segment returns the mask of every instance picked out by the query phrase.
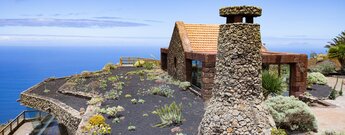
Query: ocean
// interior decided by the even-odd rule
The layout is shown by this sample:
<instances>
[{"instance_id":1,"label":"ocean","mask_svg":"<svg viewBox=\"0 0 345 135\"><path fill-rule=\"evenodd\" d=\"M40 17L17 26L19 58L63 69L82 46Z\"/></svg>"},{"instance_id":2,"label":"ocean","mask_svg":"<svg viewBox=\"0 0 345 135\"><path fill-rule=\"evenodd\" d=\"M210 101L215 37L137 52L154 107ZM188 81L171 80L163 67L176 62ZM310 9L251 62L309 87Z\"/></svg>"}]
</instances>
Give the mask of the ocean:
<instances>
[{"instance_id":1,"label":"ocean","mask_svg":"<svg viewBox=\"0 0 345 135\"><path fill-rule=\"evenodd\" d=\"M64 46L63 47L55 46L0 46L0 119L0 123L4 123L11 119L15 118L20 112L28 108L20 105L17 101L19 98L21 92L40 82L49 77L61 77L79 73L83 71L94 71L99 70L106 64L110 62L117 63L121 56L134 56L150 58L153 56L159 59L160 57L160 46L82 46L76 46L72 47Z\"/></svg>"},{"instance_id":2,"label":"ocean","mask_svg":"<svg viewBox=\"0 0 345 135\"><path fill-rule=\"evenodd\" d=\"M158 59L160 58L160 47L164 47L167 45L145 45L101 46L65 46L67 45L61 46L56 45L52 46L47 45L43 46L9 45L0 45L0 123L4 123L11 119L15 118L21 111L29 109L16 102L19 97L21 92L40 82L49 77L61 77L79 73L83 71L94 71L99 70L108 62L117 63L121 56L132 56L152 58L152 56ZM294 48L292 47L285 48L277 47L267 47L274 51L290 52L299 53L304 53L308 54L312 52L324 52L324 48L320 47L315 50L315 48L308 48L299 46Z\"/></svg>"}]
</instances>

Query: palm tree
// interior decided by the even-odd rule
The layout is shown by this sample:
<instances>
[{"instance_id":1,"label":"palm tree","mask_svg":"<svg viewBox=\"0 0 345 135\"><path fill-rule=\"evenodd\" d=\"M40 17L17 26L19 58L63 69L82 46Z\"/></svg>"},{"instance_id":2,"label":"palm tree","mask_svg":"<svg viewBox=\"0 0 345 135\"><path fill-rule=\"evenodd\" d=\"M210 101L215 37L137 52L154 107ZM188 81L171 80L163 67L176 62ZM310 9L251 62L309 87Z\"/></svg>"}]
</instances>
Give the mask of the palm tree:
<instances>
[{"instance_id":1,"label":"palm tree","mask_svg":"<svg viewBox=\"0 0 345 135\"><path fill-rule=\"evenodd\" d=\"M340 35L339 33L339 35L332 39L332 42L328 42L328 45L325 46L325 48L331 48L333 46L338 46L336 45L343 43L341 44L345 44L345 31L343 31L343 33L342 31Z\"/></svg>"},{"instance_id":2,"label":"palm tree","mask_svg":"<svg viewBox=\"0 0 345 135\"><path fill-rule=\"evenodd\" d=\"M345 42L338 42L338 43L332 46L331 45L328 51L328 57L330 58L334 58L338 59L341 65L341 69L344 70L345 66Z\"/></svg>"}]
</instances>

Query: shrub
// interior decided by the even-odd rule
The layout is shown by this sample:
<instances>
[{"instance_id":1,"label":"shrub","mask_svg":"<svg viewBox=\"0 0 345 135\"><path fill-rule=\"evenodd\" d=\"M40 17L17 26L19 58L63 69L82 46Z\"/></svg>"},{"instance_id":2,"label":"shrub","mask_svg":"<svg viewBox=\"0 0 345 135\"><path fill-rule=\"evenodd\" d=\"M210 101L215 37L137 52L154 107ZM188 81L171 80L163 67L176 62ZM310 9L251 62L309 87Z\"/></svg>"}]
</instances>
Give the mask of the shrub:
<instances>
[{"instance_id":1,"label":"shrub","mask_svg":"<svg viewBox=\"0 0 345 135\"><path fill-rule=\"evenodd\" d=\"M119 97L122 93L122 91L113 90L109 90L111 91L105 93L105 98L107 99L111 99L115 100L119 98Z\"/></svg>"},{"instance_id":2,"label":"shrub","mask_svg":"<svg viewBox=\"0 0 345 135\"><path fill-rule=\"evenodd\" d=\"M44 91L42 92L47 93L51 91L48 89L44 89Z\"/></svg>"},{"instance_id":3,"label":"shrub","mask_svg":"<svg viewBox=\"0 0 345 135\"><path fill-rule=\"evenodd\" d=\"M272 128L271 131L271 135L287 135L286 131L283 129Z\"/></svg>"},{"instance_id":4,"label":"shrub","mask_svg":"<svg viewBox=\"0 0 345 135\"><path fill-rule=\"evenodd\" d=\"M114 118L112 121L113 124L118 123L120 123L120 118Z\"/></svg>"},{"instance_id":5,"label":"shrub","mask_svg":"<svg viewBox=\"0 0 345 135\"><path fill-rule=\"evenodd\" d=\"M118 82L116 83L116 87L118 90L122 90L123 88L125 83L123 82Z\"/></svg>"},{"instance_id":6,"label":"shrub","mask_svg":"<svg viewBox=\"0 0 345 135\"><path fill-rule=\"evenodd\" d=\"M117 115L118 112L123 112L125 110L122 106L119 106L115 107L109 107L105 109L105 108L100 109L99 112L105 114L106 114L110 116L114 116L113 117Z\"/></svg>"},{"instance_id":7,"label":"shrub","mask_svg":"<svg viewBox=\"0 0 345 135\"><path fill-rule=\"evenodd\" d=\"M182 90L187 90L191 85L191 83L186 81L187 82L180 82L179 84L179 88L184 89Z\"/></svg>"},{"instance_id":8,"label":"shrub","mask_svg":"<svg viewBox=\"0 0 345 135\"><path fill-rule=\"evenodd\" d=\"M145 63L145 61L143 60L139 60L135 62L134 65L136 67L142 67Z\"/></svg>"},{"instance_id":9,"label":"shrub","mask_svg":"<svg viewBox=\"0 0 345 135\"><path fill-rule=\"evenodd\" d=\"M110 76L112 77L108 77L108 81L113 82L120 80L119 79L119 77L117 76Z\"/></svg>"},{"instance_id":10,"label":"shrub","mask_svg":"<svg viewBox=\"0 0 345 135\"><path fill-rule=\"evenodd\" d=\"M325 61L321 63L310 69L313 72L320 72L325 75L327 75L331 73L334 73L336 70L336 66L332 61L326 60L328 61Z\"/></svg>"},{"instance_id":11,"label":"shrub","mask_svg":"<svg viewBox=\"0 0 345 135\"><path fill-rule=\"evenodd\" d=\"M139 98L138 103L144 104L145 102L145 100L141 99L140 100Z\"/></svg>"},{"instance_id":12,"label":"shrub","mask_svg":"<svg viewBox=\"0 0 345 135\"><path fill-rule=\"evenodd\" d=\"M135 99L131 99L131 103L133 104L137 104L137 100Z\"/></svg>"},{"instance_id":13,"label":"shrub","mask_svg":"<svg viewBox=\"0 0 345 135\"><path fill-rule=\"evenodd\" d=\"M92 116L89 120L87 125L83 127L84 131L89 132L91 134L101 135L110 134L111 132L111 127L107 124L105 122L105 118L101 115L96 115Z\"/></svg>"},{"instance_id":14,"label":"shrub","mask_svg":"<svg viewBox=\"0 0 345 135\"><path fill-rule=\"evenodd\" d=\"M130 94L126 94L125 97L126 98L131 98L132 96Z\"/></svg>"},{"instance_id":15,"label":"shrub","mask_svg":"<svg viewBox=\"0 0 345 135\"><path fill-rule=\"evenodd\" d=\"M161 121L161 123L155 125L155 127L165 127L170 125L175 124L177 125L182 123L182 118L183 120L182 113L182 103L181 103L178 105L174 102L169 105L164 105L164 107L157 108L155 111L155 114L159 116Z\"/></svg>"},{"instance_id":16,"label":"shrub","mask_svg":"<svg viewBox=\"0 0 345 135\"><path fill-rule=\"evenodd\" d=\"M281 95L284 91L284 83L282 79L277 74L273 73L269 73L269 71L263 71L262 76L262 84L264 96L266 98L271 94L277 95Z\"/></svg>"},{"instance_id":17,"label":"shrub","mask_svg":"<svg viewBox=\"0 0 345 135\"><path fill-rule=\"evenodd\" d=\"M102 90L106 90L107 86L107 81L105 80L100 80L100 87Z\"/></svg>"},{"instance_id":18,"label":"shrub","mask_svg":"<svg viewBox=\"0 0 345 135\"><path fill-rule=\"evenodd\" d=\"M101 97L95 97L90 100L88 102L89 105L94 105L102 102L105 100Z\"/></svg>"},{"instance_id":19,"label":"shrub","mask_svg":"<svg viewBox=\"0 0 345 135\"><path fill-rule=\"evenodd\" d=\"M150 70L152 70L155 66L156 65L152 62L146 62L142 65L145 69Z\"/></svg>"},{"instance_id":20,"label":"shrub","mask_svg":"<svg viewBox=\"0 0 345 135\"><path fill-rule=\"evenodd\" d=\"M323 85L327 84L327 79L324 75L319 72L311 72L313 73L308 73L307 77L308 85L314 84L318 84Z\"/></svg>"},{"instance_id":21,"label":"shrub","mask_svg":"<svg viewBox=\"0 0 345 135\"><path fill-rule=\"evenodd\" d=\"M105 124L105 118L101 115L98 114L93 116L89 119L89 123L92 125L98 125Z\"/></svg>"},{"instance_id":22,"label":"shrub","mask_svg":"<svg viewBox=\"0 0 345 135\"><path fill-rule=\"evenodd\" d=\"M338 92L334 89L333 88L329 96L329 99L334 100L337 98L338 94Z\"/></svg>"},{"instance_id":23,"label":"shrub","mask_svg":"<svg viewBox=\"0 0 345 135\"><path fill-rule=\"evenodd\" d=\"M81 76L81 77L86 78L92 77L93 73L88 71L82 71Z\"/></svg>"},{"instance_id":24,"label":"shrub","mask_svg":"<svg viewBox=\"0 0 345 135\"><path fill-rule=\"evenodd\" d=\"M117 68L117 66L111 63L109 63L105 65L102 70L106 72L110 72L112 70Z\"/></svg>"},{"instance_id":25,"label":"shrub","mask_svg":"<svg viewBox=\"0 0 345 135\"><path fill-rule=\"evenodd\" d=\"M317 131L317 123L315 117L311 112L310 108L304 103L296 98L292 97L288 97L278 96L277 97L273 97L269 99L265 102L275 122L277 127L294 131Z\"/></svg>"},{"instance_id":26,"label":"shrub","mask_svg":"<svg viewBox=\"0 0 345 135\"><path fill-rule=\"evenodd\" d=\"M164 96L167 97L173 97L174 90L170 89L171 88L167 85L161 85L158 87L152 87L150 90L151 94Z\"/></svg>"},{"instance_id":27,"label":"shrub","mask_svg":"<svg viewBox=\"0 0 345 135\"><path fill-rule=\"evenodd\" d=\"M128 131L135 131L136 129L136 127L132 125L129 125L128 127Z\"/></svg>"}]
</instances>

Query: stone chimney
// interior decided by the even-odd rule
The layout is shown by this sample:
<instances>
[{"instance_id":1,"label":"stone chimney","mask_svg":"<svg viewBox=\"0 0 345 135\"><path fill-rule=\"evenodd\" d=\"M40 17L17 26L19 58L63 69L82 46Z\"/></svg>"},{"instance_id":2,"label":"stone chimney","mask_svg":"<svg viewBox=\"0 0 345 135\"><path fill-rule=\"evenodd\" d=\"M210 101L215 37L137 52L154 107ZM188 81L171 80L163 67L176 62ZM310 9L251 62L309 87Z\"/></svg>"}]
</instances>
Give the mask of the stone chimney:
<instances>
[{"instance_id":1,"label":"stone chimney","mask_svg":"<svg viewBox=\"0 0 345 135\"><path fill-rule=\"evenodd\" d=\"M227 17L226 24L220 25L220 27L217 50L218 50L216 62L216 72L214 86L212 90L212 96L206 109L203 120L201 122L199 128L199 135L223 134L270 134L270 130L274 123L269 113L262 105L263 99L263 94L261 80L262 60L260 52L261 44L260 25L254 23L254 17L261 16L261 8L250 6L234 6L233 7L220 8L220 16Z\"/></svg>"}]
</instances>

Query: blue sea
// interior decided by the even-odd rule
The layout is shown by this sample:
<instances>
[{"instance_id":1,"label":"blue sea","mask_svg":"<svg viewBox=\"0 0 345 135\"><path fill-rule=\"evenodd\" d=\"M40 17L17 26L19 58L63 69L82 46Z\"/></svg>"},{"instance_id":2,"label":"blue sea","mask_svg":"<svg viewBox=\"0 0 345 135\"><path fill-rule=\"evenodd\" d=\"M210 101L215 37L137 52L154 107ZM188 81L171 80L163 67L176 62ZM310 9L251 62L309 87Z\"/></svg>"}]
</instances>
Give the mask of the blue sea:
<instances>
[{"instance_id":1,"label":"blue sea","mask_svg":"<svg viewBox=\"0 0 345 135\"><path fill-rule=\"evenodd\" d=\"M116 64L121 56L132 56L152 58L153 57L160 58L160 47L166 47L167 45L117 45L109 46L111 45L97 46L98 45L90 46L72 46L74 45L68 46L67 45L61 46L57 45L51 46L47 45L43 46L17 45L0 45L0 124L14 118L22 111L29 108L20 105L17 101L21 92L49 77L61 77L79 73L86 70L89 71L93 71L100 70L105 64L111 62ZM275 51L303 53L320 52L324 52L323 48L304 48L300 46L293 48L273 48L270 50Z\"/></svg>"},{"instance_id":2,"label":"blue sea","mask_svg":"<svg viewBox=\"0 0 345 135\"><path fill-rule=\"evenodd\" d=\"M100 70L105 64L111 62L116 64L121 56L134 56L151 58L153 57L160 58L160 46L132 46L134 45L126 46L76 46L72 47L64 46L12 46L0 46L0 123L6 122L10 119L15 118L19 113L27 108L20 105L17 101L19 98L21 92L49 77L61 77L79 73L86 70L89 71L93 71Z\"/></svg>"}]
</instances>

